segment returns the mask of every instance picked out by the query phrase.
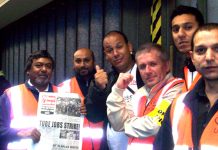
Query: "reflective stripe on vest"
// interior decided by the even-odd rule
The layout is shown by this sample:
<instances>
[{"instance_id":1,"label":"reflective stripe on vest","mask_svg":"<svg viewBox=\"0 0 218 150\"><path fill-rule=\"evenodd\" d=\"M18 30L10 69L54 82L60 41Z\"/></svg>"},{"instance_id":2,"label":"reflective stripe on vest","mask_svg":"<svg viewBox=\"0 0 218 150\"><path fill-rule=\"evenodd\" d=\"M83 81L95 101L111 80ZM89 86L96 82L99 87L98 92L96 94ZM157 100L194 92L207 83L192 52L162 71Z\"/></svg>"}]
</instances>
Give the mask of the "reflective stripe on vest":
<instances>
[{"instance_id":1,"label":"reflective stripe on vest","mask_svg":"<svg viewBox=\"0 0 218 150\"><path fill-rule=\"evenodd\" d=\"M218 146L206 145L207 144L202 145L204 144L201 145L201 150L217 150L218 148Z\"/></svg>"},{"instance_id":2,"label":"reflective stripe on vest","mask_svg":"<svg viewBox=\"0 0 218 150\"><path fill-rule=\"evenodd\" d=\"M176 85L184 82L184 80L176 78L172 79L174 80L167 81L169 82L157 93L155 95L150 101L146 107L145 106L146 103L142 104L139 100L138 108L139 110L138 117L141 117L145 115L156 118L159 118L154 120L158 121L157 122L157 124L161 126L162 121L164 117L164 115L167 109L171 103L170 101L162 99L162 98L166 92ZM149 136L151 137L143 138L129 138L128 149L136 149L140 147L142 149L150 149L151 147L151 150L153 149L153 144L155 137L156 136ZM140 99L143 101L145 100L145 97L142 98L144 99ZM144 111L141 111L142 110Z\"/></svg>"},{"instance_id":3,"label":"reflective stripe on vest","mask_svg":"<svg viewBox=\"0 0 218 150\"><path fill-rule=\"evenodd\" d=\"M95 123L91 123L93 122L88 121L86 117L84 117L84 123L82 131L81 131L83 139L82 144L82 149L85 150L100 149L101 140L102 140L104 134L103 133L103 121L101 122ZM81 99L81 104L84 104L84 95L83 95L78 83L76 77L74 77L70 79L65 81L59 85L60 89L58 90L64 92L77 93L80 95Z\"/></svg>"},{"instance_id":4,"label":"reflective stripe on vest","mask_svg":"<svg viewBox=\"0 0 218 150\"><path fill-rule=\"evenodd\" d=\"M12 128L16 128L20 129L24 128L35 127L37 123L37 119L36 119L38 103L31 91L24 85L26 84L22 84L10 88L6 91L7 95L9 98L11 105L11 114L10 119L11 117L11 122L10 127ZM21 139L21 140L9 143L8 145L8 149L18 150L20 149L24 150L25 149L32 149L32 139ZM57 91L57 87L55 86L53 86L53 91Z\"/></svg>"},{"instance_id":5,"label":"reflective stripe on vest","mask_svg":"<svg viewBox=\"0 0 218 150\"><path fill-rule=\"evenodd\" d=\"M174 150L193 150L191 148L186 145L175 145L174 148Z\"/></svg>"},{"instance_id":6,"label":"reflective stripe on vest","mask_svg":"<svg viewBox=\"0 0 218 150\"><path fill-rule=\"evenodd\" d=\"M11 118L16 118L26 116L36 116L37 112L37 105L38 105L37 101L31 91L28 91L30 90L26 88L25 84L20 84L22 85L15 86L11 88L7 91L7 94L11 102L12 109L11 110Z\"/></svg>"},{"instance_id":7,"label":"reflective stripe on vest","mask_svg":"<svg viewBox=\"0 0 218 150\"><path fill-rule=\"evenodd\" d=\"M35 116L27 116L29 117L24 117L16 118L16 119L14 118L11 122L11 126L9 127L13 128L17 128L19 129L26 128L35 127L36 123L37 125L37 120ZM21 140L8 143L8 147L6 148L13 150L25 150L23 149L31 150L33 145L33 143L32 139L21 139Z\"/></svg>"},{"instance_id":8,"label":"reflective stripe on vest","mask_svg":"<svg viewBox=\"0 0 218 150\"><path fill-rule=\"evenodd\" d=\"M190 149L193 149L192 132L192 115L191 110L187 107L185 105L183 101L188 92L185 93L178 97L178 99L174 101L172 105L170 117L171 117L172 126L173 138L175 147L186 147ZM217 128L218 122L218 112L216 112L204 129L201 136L200 141L200 147L199 149L203 150L214 149L218 149L218 142L217 144L218 138L218 126Z\"/></svg>"},{"instance_id":9,"label":"reflective stripe on vest","mask_svg":"<svg viewBox=\"0 0 218 150\"><path fill-rule=\"evenodd\" d=\"M153 144L138 143L137 143L132 143L130 146L129 144L127 149L130 150L144 150L142 149L147 150L153 150Z\"/></svg>"},{"instance_id":10,"label":"reflective stripe on vest","mask_svg":"<svg viewBox=\"0 0 218 150\"><path fill-rule=\"evenodd\" d=\"M37 120L35 116L27 116L29 117L24 117L16 118L16 119L14 118L11 122L11 126L9 127L14 128L19 128L17 129L28 128L35 127L37 123ZM32 139L20 139L20 140L8 143L8 150L31 150L33 145L33 143Z\"/></svg>"},{"instance_id":11,"label":"reflective stripe on vest","mask_svg":"<svg viewBox=\"0 0 218 150\"><path fill-rule=\"evenodd\" d=\"M103 135L103 130L99 128L93 128L85 127L84 129L83 127L83 131L82 134L83 132L82 136L83 138L87 138L91 137L93 139L101 139Z\"/></svg>"},{"instance_id":12,"label":"reflective stripe on vest","mask_svg":"<svg viewBox=\"0 0 218 150\"><path fill-rule=\"evenodd\" d=\"M11 118L12 118L10 126L12 128L23 128L34 127L36 124L36 119L37 105L37 101L31 92L26 88L24 84L20 84L22 85L15 86L11 88L7 91L7 96L8 94L11 104ZM30 139L21 139L21 140L9 143L8 145L8 149L17 149L15 150L24 149L31 149L32 144L32 140ZM31 106L23 106L26 105L27 97L29 97L28 98L29 105L33 105ZM32 109L32 113L31 111L30 109Z\"/></svg>"},{"instance_id":13,"label":"reflective stripe on vest","mask_svg":"<svg viewBox=\"0 0 218 150\"><path fill-rule=\"evenodd\" d=\"M175 107L174 111L170 111L174 113L171 115L175 116L177 116L172 118L172 122L173 126L172 127L172 131L174 143L175 145L178 141L178 134L177 127L179 123L179 121L183 112L185 106L183 102L182 104L182 102L184 98L187 94L188 92L182 94L175 100L176 102L175 104L173 101L172 106L171 110L174 106Z\"/></svg>"},{"instance_id":14,"label":"reflective stripe on vest","mask_svg":"<svg viewBox=\"0 0 218 150\"><path fill-rule=\"evenodd\" d=\"M193 148L191 147L186 146L188 145L175 145L174 148L174 150L193 150ZM201 146L200 150L217 150L218 148L218 147L214 146L206 145L201 145Z\"/></svg>"}]
</instances>

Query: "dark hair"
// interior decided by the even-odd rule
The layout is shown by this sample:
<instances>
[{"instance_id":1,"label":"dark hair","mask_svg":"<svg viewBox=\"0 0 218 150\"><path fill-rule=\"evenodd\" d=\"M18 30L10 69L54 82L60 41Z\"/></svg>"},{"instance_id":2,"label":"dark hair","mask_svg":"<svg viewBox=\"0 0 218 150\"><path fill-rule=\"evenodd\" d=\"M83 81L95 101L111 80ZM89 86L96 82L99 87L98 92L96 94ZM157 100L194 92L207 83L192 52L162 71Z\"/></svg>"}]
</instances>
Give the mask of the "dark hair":
<instances>
[{"instance_id":1,"label":"dark hair","mask_svg":"<svg viewBox=\"0 0 218 150\"><path fill-rule=\"evenodd\" d=\"M173 11L170 18L170 25L172 28L172 21L176 16L185 14L189 14L195 16L196 21L197 21L199 26L203 25L204 23L204 19L202 14L197 8L189 6L179 5L181 6L176 7Z\"/></svg>"},{"instance_id":2,"label":"dark hair","mask_svg":"<svg viewBox=\"0 0 218 150\"><path fill-rule=\"evenodd\" d=\"M197 33L201 31L210 31L216 29L218 30L218 23L207 23L201 26L194 32L191 43L192 51L194 47L194 38Z\"/></svg>"},{"instance_id":3,"label":"dark hair","mask_svg":"<svg viewBox=\"0 0 218 150\"><path fill-rule=\"evenodd\" d=\"M169 61L169 57L166 51L162 49L161 45L160 45L156 43L144 43L146 44L142 44L137 51L135 55L135 59L136 58L141 54L145 52L149 52L153 49L158 50L156 51L160 52L161 55L160 56L161 60L165 62L168 61Z\"/></svg>"},{"instance_id":4,"label":"dark hair","mask_svg":"<svg viewBox=\"0 0 218 150\"><path fill-rule=\"evenodd\" d=\"M105 38L110 35L116 33L121 35L124 39L125 43L128 43L129 42L127 37L123 32L115 30L113 30L109 32L103 37Z\"/></svg>"},{"instance_id":5,"label":"dark hair","mask_svg":"<svg viewBox=\"0 0 218 150\"><path fill-rule=\"evenodd\" d=\"M38 51L33 51L29 56L26 62L25 71L26 73L29 69L30 70L31 67L33 62L33 59L43 58L47 58L51 60L52 64L52 70L54 69L55 65L55 63L53 59L47 50L36 50Z\"/></svg>"}]
</instances>

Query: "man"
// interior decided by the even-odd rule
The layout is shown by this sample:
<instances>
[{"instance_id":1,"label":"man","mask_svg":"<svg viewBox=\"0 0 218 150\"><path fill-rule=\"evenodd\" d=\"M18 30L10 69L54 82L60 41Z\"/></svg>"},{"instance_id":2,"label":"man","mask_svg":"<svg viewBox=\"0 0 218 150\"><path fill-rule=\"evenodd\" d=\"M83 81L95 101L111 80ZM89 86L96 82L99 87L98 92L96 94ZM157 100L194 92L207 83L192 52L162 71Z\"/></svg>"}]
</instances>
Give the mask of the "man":
<instances>
[{"instance_id":1,"label":"man","mask_svg":"<svg viewBox=\"0 0 218 150\"><path fill-rule=\"evenodd\" d=\"M218 97L218 23L212 23L210 24L206 24L200 27L193 36L193 50L191 53L191 58L194 65L199 73L201 73L202 77L196 84L194 88L190 91L183 94L176 99L173 103L167 114L156 140L155 147L157 150L166 149L170 150L179 148L188 149L202 150L207 149L218 149L218 145L217 126L218 105L217 101Z\"/></svg>"},{"instance_id":2,"label":"man","mask_svg":"<svg viewBox=\"0 0 218 150\"><path fill-rule=\"evenodd\" d=\"M184 78L186 83L184 87L183 86L183 91L186 91L192 89L201 76L196 72L194 67L192 63L189 55L189 51L191 51L191 41L193 33L195 32L198 27L204 24L204 19L200 11L196 8L188 6L179 6L174 9L174 10L171 15L170 19L172 36L174 43L174 44L180 53L181 53L186 57L184 71Z\"/></svg>"},{"instance_id":3,"label":"man","mask_svg":"<svg viewBox=\"0 0 218 150\"><path fill-rule=\"evenodd\" d=\"M7 89L4 93L0 98L0 149L6 150L8 145L8 149L26 149L28 145L24 143L18 143L21 142L25 142L21 139L31 138L34 142L39 142L41 133L35 128L38 100L39 92L45 91L50 92L57 91L57 88L50 83L51 76L54 69L54 60L50 55L47 50L38 50L40 51L35 51L28 57L25 69L28 79L25 83Z\"/></svg>"},{"instance_id":4,"label":"man","mask_svg":"<svg viewBox=\"0 0 218 150\"><path fill-rule=\"evenodd\" d=\"M119 77L117 81L113 87L111 92L107 99L107 112L109 120L113 128L117 131L124 131L129 137L128 149L152 149L153 141L155 136L159 129L166 110L177 94L181 92L183 84L183 80L178 78L174 78L170 72L170 63L168 58L166 52L162 51L161 47L159 45L151 43L143 44L136 53L136 63L138 67L140 74L145 85L137 91L133 96L133 103L129 105L131 103L126 103L123 98L123 93L128 86L131 82L133 78L132 74L126 73L120 73Z\"/></svg>"},{"instance_id":5,"label":"man","mask_svg":"<svg viewBox=\"0 0 218 150\"><path fill-rule=\"evenodd\" d=\"M73 69L75 72L75 76L65 81L59 85L62 88L59 90L65 90L63 91L73 93L77 93L80 95L81 99L81 112L85 114L86 114L86 110L84 104L84 99L88 92L88 87L89 89L90 82L94 77L95 70L94 66L95 62L93 51L87 48L83 48L76 50L73 54ZM87 120L86 116L84 119L83 133L84 133L83 137L82 148L84 150L103 149L107 149L106 138L104 137L103 130L103 122L95 123Z\"/></svg>"},{"instance_id":6,"label":"man","mask_svg":"<svg viewBox=\"0 0 218 150\"><path fill-rule=\"evenodd\" d=\"M4 73L1 69L0 71L0 84L1 82L0 87L0 95L2 95L5 90L11 86L8 80L5 78Z\"/></svg>"},{"instance_id":7,"label":"man","mask_svg":"<svg viewBox=\"0 0 218 150\"><path fill-rule=\"evenodd\" d=\"M108 74L102 69L98 65L96 68L96 72L94 81L90 87L86 100L87 116L88 119L96 122L100 121L104 121L107 127L107 138L109 149L126 150L128 142L128 138L124 132L118 132L114 131L112 127L108 124L106 102L107 97L110 93L113 85L116 81L118 77L119 73L124 73L128 72L134 76L132 81L127 90L125 90L124 99L129 102L131 101L131 98L134 92L143 85L143 83L140 76L132 54L133 53L133 49L131 44L128 40L125 34L119 31L111 31L106 34L103 40L103 47L106 60L112 65L112 71Z\"/></svg>"}]
</instances>

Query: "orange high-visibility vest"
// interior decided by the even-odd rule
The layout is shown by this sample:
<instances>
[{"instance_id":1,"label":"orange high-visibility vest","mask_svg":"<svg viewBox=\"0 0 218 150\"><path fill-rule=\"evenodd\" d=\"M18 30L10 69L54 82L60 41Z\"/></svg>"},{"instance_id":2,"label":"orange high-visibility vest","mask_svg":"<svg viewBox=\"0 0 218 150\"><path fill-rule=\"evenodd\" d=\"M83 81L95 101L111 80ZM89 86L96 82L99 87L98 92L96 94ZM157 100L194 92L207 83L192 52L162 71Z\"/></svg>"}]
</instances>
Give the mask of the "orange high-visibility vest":
<instances>
[{"instance_id":1,"label":"orange high-visibility vest","mask_svg":"<svg viewBox=\"0 0 218 150\"><path fill-rule=\"evenodd\" d=\"M35 127L35 126L37 122L36 118L37 114L38 102L35 98L31 91L24 85L26 84L21 84L10 88L6 90L6 93L10 101L11 105L11 111L10 115L11 121L10 127L20 129L30 127ZM26 149L31 145L31 140L21 139L21 140L9 143L8 145L8 149L17 149L15 150L23 149L21 150ZM57 88L56 86L52 86L54 92L57 92Z\"/></svg>"},{"instance_id":2,"label":"orange high-visibility vest","mask_svg":"<svg viewBox=\"0 0 218 150\"><path fill-rule=\"evenodd\" d=\"M179 96L172 104L170 115L172 127L172 131L174 144L174 149L181 149L181 148L185 150L193 149L192 130L192 114L191 110L187 107L183 101L188 92L186 92ZM204 150L209 150L218 149L218 112L216 112L207 125L204 130L201 136L200 141L199 149Z\"/></svg>"},{"instance_id":3,"label":"orange high-visibility vest","mask_svg":"<svg viewBox=\"0 0 218 150\"><path fill-rule=\"evenodd\" d=\"M100 148L101 143L103 136L103 121L101 122L95 123L88 121L88 120L85 116L84 119L83 132L82 146L82 150L99 150ZM78 83L76 77L74 77L70 79L65 81L59 85L61 89L61 91L73 93L76 93L80 95L81 99L81 104L84 104L84 95L83 95Z\"/></svg>"},{"instance_id":4,"label":"orange high-visibility vest","mask_svg":"<svg viewBox=\"0 0 218 150\"><path fill-rule=\"evenodd\" d=\"M183 92L185 92L193 89L193 88L197 82L201 77L201 74L196 71L194 72L190 72L187 66L185 66L184 69L184 73L185 83L183 87Z\"/></svg>"},{"instance_id":5,"label":"orange high-visibility vest","mask_svg":"<svg viewBox=\"0 0 218 150\"><path fill-rule=\"evenodd\" d=\"M146 115L150 116L152 112L154 113L154 111L160 114L155 114L155 117L163 116L159 118L160 125L163 120L164 115L167 109L170 104L170 102L164 104L164 107L160 108L162 109L156 108L161 105L161 104L164 100L162 98L165 93L169 90L176 85L184 82L184 80L176 78L175 78L172 80L168 81L168 82L162 89L158 91L148 104L147 103L147 98L145 96L141 97L141 98L138 104L138 112L137 116L140 117L142 117ZM144 149L152 150L153 148L153 144L155 137L155 135L144 138L129 138L128 147L128 149L134 150ZM147 104L147 106L145 105Z\"/></svg>"}]
</instances>

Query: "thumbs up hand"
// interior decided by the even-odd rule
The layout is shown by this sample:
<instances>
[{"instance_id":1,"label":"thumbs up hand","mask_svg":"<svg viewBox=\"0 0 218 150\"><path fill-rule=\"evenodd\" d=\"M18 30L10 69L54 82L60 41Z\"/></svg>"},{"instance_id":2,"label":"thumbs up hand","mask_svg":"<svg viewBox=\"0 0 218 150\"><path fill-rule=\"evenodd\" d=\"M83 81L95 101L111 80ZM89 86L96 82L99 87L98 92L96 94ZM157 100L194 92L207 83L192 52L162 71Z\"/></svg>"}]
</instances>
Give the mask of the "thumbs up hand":
<instances>
[{"instance_id":1,"label":"thumbs up hand","mask_svg":"<svg viewBox=\"0 0 218 150\"><path fill-rule=\"evenodd\" d=\"M107 73L103 70L105 69L101 69L100 66L96 65L96 72L94 76L95 80L95 83L98 88L102 90L105 89L108 82L108 78Z\"/></svg>"}]
</instances>

